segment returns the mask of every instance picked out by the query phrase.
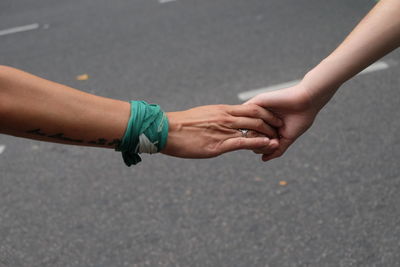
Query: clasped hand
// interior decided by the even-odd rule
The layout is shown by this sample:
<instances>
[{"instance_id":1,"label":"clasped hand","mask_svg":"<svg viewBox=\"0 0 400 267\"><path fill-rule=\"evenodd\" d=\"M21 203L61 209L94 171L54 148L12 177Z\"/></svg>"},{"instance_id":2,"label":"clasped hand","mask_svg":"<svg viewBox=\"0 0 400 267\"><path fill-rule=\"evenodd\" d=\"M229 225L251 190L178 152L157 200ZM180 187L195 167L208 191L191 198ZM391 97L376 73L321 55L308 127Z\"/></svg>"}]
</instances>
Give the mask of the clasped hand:
<instances>
[{"instance_id":1,"label":"clasped hand","mask_svg":"<svg viewBox=\"0 0 400 267\"><path fill-rule=\"evenodd\" d=\"M278 143L276 142L277 134L276 128L282 126L282 121L270 111L254 104L246 105L216 105L202 106L183 111L167 113L169 124L169 130L167 143L165 148L161 152L167 155L186 158L208 158L217 156L230 151L241 149L269 151L273 150L277 147ZM246 138L239 129L250 129Z\"/></svg>"},{"instance_id":2,"label":"clasped hand","mask_svg":"<svg viewBox=\"0 0 400 267\"><path fill-rule=\"evenodd\" d=\"M280 90L259 94L245 103L244 105L255 104L267 109L282 120L283 124L277 129L278 135L278 140L271 140L271 142L276 142L277 144L274 149L268 148L255 149L254 152L262 155L262 160L267 161L279 157L284 154L291 144L307 130L312 125L317 114L320 108L314 102L314 98L308 89L301 83L300 83L292 87Z\"/></svg>"},{"instance_id":3,"label":"clasped hand","mask_svg":"<svg viewBox=\"0 0 400 267\"><path fill-rule=\"evenodd\" d=\"M184 111L167 113L170 124L170 128L167 145L162 152L168 155L187 158L205 158L214 157L227 152L240 149L252 150L258 154L262 154L262 160L267 161L283 155L290 145L311 126L320 108L313 101L313 96L302 82L292 87L258 95L241 105L217 105L203 106ZM250 129L247 138L237 129Z\"/></svg>"}]
</instances>

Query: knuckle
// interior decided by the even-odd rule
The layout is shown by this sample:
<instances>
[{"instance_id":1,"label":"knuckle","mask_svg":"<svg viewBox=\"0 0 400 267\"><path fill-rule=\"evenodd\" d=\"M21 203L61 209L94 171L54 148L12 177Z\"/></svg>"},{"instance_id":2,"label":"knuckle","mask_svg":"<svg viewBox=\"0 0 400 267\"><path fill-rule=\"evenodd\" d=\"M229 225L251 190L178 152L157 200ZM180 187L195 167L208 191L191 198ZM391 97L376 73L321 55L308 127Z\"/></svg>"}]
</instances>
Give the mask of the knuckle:
<instances>
[{"instance_id":1,"label":"knuckle","mask_svg":"<svg viewBox=\"0 0 400 267\"><path fill-rule=\"evenodd\" d=\"M206 154L209 156L215 156L221 154L220 147L218 143L214 143L207 145L205 148Z\"/></svg>"},{"instance_id":2,"label":"knuckle","mask_svg":"<svg viewBox=\"0 0 400 267\"><path fill-rule=\"evenodd\" d=\"M251 109L250 110L251 115L254 117L260 117L261 113L258 107L254 105L253 105Z\"/></svg>"}]
</instances>

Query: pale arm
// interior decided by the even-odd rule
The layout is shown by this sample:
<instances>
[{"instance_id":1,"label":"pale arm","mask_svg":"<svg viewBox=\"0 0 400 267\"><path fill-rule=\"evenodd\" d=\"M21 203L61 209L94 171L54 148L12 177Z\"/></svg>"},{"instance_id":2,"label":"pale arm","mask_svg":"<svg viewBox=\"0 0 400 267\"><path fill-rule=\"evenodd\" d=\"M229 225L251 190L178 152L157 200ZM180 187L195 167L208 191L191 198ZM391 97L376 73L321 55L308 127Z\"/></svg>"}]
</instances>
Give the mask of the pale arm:
<instances>
[{"instance_id":1,"label":"pale arm","mask_svg":"<svg viewBox=\"0 0 400 267\"><path fill-rule=\"evenodd\" d=\"M257 153L264 154L262 159L266 161L281 156L293 142L311 126L317 114L331 98L342 84L371 64L388 53L400 46L400 0L381 0L348 36L338 48L313 69L309 71L298 85L285 89L268 93L260 94L247 102L265 107L279 116L284 122L284 126L279 129L279 146L275 151L265 150L256 150Z\"/></svg>"},{"instance_id":2,"label":"pale arm","mask_svg":"<svg viewBox=\"0 0 400 267\"><path fill-rule=\"evenodd\" d=\"M400 46L400 0L381 0L363 19L333 53L332 53L313 69L307 73L302 82L306 88L310 91L312 100L316 105L318 109L322 108L334 93L338 87L371 64Z\"/></svg>"}]
</instances>

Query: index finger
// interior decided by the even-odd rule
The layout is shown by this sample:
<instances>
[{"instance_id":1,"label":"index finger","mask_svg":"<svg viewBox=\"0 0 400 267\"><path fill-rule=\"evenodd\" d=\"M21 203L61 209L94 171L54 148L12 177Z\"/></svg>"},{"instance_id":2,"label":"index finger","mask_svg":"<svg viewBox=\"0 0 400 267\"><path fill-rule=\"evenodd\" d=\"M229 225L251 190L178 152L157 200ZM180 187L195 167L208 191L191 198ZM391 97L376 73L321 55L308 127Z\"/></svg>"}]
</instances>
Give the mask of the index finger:
<instances>
[{"instance_id":1,"label":"index finger","mask_svg":"<svg viewBox=\"0 0 400 267\"><path fill-rule=\"evenodd\" d=\"M248 117L259 118L263 120L268 124L275 127L281 127L283 124L282 120L273 113L270 111L264 108L254 104L246 104L244 105L234 105L229 107L228 113L229 113L234 116L243 116Z\"/></svg>"}]
</instances>

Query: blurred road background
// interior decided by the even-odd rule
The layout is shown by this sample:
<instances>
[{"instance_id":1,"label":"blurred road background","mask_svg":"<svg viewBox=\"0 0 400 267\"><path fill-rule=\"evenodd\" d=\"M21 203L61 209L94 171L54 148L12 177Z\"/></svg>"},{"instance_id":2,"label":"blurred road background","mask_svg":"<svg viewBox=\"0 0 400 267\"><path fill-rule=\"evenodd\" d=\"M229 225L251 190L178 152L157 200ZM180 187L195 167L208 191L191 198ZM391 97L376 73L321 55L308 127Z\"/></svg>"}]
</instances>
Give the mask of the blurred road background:
<instances>
[{"instance_id":1,"label":"blurred road background","mask_svg":"<svg viewBox=\"0 0 400 267\"><path fill-rule=\"evenodd\" d=\"M296 266L400 266L400 110L400 54L398 50L383 59L390 67L357 77L345 84L319 116L313 127L281 158L264 164L253 152L242 151L207 160L183 160L160 155L145 156L142 163L132 168L125 167L119 154L109 150L43 143L0 135L0 266L105 266L277 267ZM341 0L333 1L305 0L178 0L174 1L148 0L85 0L55 1L1 0L0 6L0 62L91 93L124 100L141 99L160 104L168 112L196 106L217 103L240 104L239 93L297 79L332 51L374 4L372 0ZM15 33L6 30L30 24L31 30ZM75 76L88 73L89 80L78 81Z\"/></svg>"}]
</instances>

